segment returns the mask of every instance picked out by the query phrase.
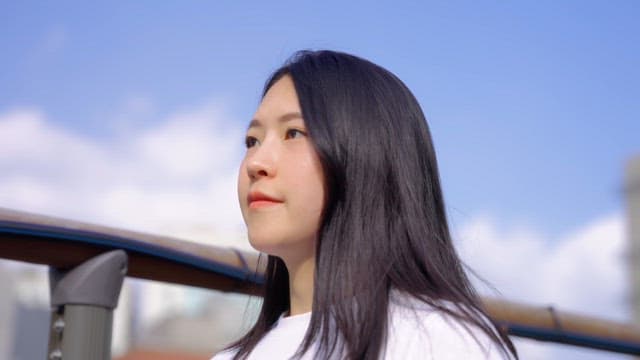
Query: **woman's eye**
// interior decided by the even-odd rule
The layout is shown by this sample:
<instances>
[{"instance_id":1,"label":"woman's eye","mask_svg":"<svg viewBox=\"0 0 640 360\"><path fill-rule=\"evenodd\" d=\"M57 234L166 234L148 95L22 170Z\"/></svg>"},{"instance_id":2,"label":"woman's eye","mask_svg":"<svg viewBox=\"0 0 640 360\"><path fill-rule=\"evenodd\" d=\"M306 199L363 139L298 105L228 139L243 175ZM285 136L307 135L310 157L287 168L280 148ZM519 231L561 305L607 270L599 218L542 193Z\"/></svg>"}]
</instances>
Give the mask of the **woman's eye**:
<instances>
[{"instance_id":1,"label":"woman's eye","mask_svg":"<svg viewBox=\"0 0 640 360\"><path fill-rule=\"evenodd\" d=\"M300 130L296 129L288 129L286 133L286 139L296 138L299 137L306 136L306 133Z\"/></svg>"},{"instance_id":2,"label":"woman's eye","mask_svg":"<svg viewBox=\"0 0 640 360\"><path fill-rule=\"evenodd\" d=\"M255 137L249 136L248 135L245 139L245 142L246 148L250 148L254 146L258 143L258 141Z\"/></svg>"}]
</instances>

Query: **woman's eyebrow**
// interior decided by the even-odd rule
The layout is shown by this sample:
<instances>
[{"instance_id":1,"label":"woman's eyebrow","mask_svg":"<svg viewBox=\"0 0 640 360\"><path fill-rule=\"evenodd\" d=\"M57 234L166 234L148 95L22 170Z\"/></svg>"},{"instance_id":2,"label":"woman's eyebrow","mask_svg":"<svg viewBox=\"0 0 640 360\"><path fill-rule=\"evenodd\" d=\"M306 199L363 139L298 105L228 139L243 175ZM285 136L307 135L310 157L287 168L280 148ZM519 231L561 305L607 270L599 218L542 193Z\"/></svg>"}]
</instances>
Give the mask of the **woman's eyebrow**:
<instances>
[{"instance_id":1,"label":"woman's eyebrow","mask_svg":"<svg viewBox=\"0 0 640 360\"><path fill-rule=\"evenodd\" d=\"M278 119L278 122L287 122L296 119L303 119L302 114L299 112L290 112L280 116ZM256 118L253 118L249 124L248 129L255 127L262 127L262 124L260 120Z\"/></svg>"}]
</instances>

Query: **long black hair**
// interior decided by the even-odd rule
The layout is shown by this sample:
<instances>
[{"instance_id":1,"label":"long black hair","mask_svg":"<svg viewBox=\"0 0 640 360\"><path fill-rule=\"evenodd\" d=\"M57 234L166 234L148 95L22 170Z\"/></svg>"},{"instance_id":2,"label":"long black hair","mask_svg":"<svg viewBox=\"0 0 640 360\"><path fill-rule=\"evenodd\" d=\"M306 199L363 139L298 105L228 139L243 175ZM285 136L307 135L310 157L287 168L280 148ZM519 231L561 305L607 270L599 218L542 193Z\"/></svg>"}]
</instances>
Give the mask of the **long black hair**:
<instances>
[{"instance_id":1,"label":"long black hair","mask_svg":"<svg viewBox=\"0 0 640 360\"><path fill-rule=\"evenodd\" d=\"M277 80L288 74L293 80L308 133L323 166L327 191L317 240L312 311L309 327L297 354L302 355L317 341L318 358L343 357L349 359L379 359L387 339L389 296L392 289L430 305L462 321L464 325L478 327L506 354L518 355L506 334L489 321L453 247L445 211L434 147L425 117L416 99L402 81L385 69L364 59L334 51L302 51L297 53L266 81L263 96ZM288 269L280 258L269 255L265 276L264 299L258 320L249 332L230 347L238 349L234 359L244 359L285 311L290 310Z\"/></svg>"}]
</instances>

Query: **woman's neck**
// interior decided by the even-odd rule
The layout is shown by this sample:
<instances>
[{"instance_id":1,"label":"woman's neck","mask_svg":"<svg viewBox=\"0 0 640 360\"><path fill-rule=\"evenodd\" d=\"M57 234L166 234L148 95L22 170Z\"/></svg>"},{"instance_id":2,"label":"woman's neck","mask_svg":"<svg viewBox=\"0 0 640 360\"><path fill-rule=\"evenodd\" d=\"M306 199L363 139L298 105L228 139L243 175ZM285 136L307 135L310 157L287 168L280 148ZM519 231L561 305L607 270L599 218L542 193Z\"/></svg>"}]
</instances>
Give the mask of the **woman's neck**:
<instances>
[{"instance_id":1,"label":"woman's neck","mask_svg":"<svg viewBox=\"0 0 640 360\"><path fill-rule=\"evenodd\" d=\"M290 308L289 315L296 315L312 311L314 280L315 260L314 256L296 261L285 261L289 275L290 303Z\"/></svg>"}]
</instances>

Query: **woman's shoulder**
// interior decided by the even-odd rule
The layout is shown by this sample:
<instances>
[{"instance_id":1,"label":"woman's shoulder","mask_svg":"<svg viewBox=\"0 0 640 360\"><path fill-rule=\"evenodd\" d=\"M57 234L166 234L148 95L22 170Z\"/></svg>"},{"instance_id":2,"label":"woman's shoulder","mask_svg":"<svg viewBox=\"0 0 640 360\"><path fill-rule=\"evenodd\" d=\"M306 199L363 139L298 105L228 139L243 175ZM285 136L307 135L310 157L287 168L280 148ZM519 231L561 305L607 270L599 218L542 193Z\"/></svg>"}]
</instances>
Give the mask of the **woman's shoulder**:
<instances>
[{"instance_id":1,"label":"woman's shoulder","mask_svg":"<svg viewBox=\"0 0 640 360\"><path fill-rule=\"evenodd\" d=\"M286 317L284 312L272 326L269 331L265 333L252 350L248 359L268 359L289 358L293 356L302 342L311 318L311 312ZM215 355L211 360L232 360L238 351L239 347L232 347Z\"/></svg>"},{"instance_id":2,"label":"woman's shoulder","mask_svg":"<svg viewBox=\"0 0 640 360\"><path fill-rule=\"evenodd\" d=\"M400 358L447 359L507 359L497 344L483 331L477 326L467 321L462 320L453 315L460 312L452 302L439 301L437 307L415 298L394 292L390 299L388 346L386 353L387 359ZM484 322L489 320L479 315ZM453 314L449 313L443 309L450 310Z\"/></svg>"}]
</instances>

